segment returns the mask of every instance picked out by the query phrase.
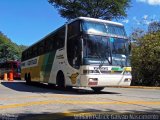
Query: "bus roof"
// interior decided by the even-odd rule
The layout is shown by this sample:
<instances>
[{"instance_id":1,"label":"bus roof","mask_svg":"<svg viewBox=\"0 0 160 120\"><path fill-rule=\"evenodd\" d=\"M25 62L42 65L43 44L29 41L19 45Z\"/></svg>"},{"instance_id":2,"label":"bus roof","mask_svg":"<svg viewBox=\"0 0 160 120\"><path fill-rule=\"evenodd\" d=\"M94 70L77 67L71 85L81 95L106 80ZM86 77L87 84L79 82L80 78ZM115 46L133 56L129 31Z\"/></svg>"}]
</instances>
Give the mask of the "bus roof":
<instances>
[{"instance_id":1,"label":"bus roof","mask_svg":"<svg viewBox=\"0 0 160 120\"><path fill-rule=\"evenodd\" d=\"M124 25L120 23L107 20L97 19L97 18L83 17L80 17L76 18L66 23L67 24L69 24L75 21L80 20L84 20L88 21L99 22L103 23L117 25L118 26L122 26ZM38 43L39 42L46 38L58 30L66 24L63 25L57 29L53 31L41 39L31 45L23 51L23 52L27 50Z\"/></svg>"},{"instance_id":2,"label":"bus roof","mask_svg":"<svg viewBox=\"0 0 160 120\"><path fill-rule=\"evenodd\" d=\"M99 22L103 23L112 24L120 26L122 26L124 25L120 23L107 20L97 19L97 18L83 17L79 17L77 18L76 18L68 22L68 24L69 24L77 20L84 20L88 21Z\"/></svg>"}]
</instances>

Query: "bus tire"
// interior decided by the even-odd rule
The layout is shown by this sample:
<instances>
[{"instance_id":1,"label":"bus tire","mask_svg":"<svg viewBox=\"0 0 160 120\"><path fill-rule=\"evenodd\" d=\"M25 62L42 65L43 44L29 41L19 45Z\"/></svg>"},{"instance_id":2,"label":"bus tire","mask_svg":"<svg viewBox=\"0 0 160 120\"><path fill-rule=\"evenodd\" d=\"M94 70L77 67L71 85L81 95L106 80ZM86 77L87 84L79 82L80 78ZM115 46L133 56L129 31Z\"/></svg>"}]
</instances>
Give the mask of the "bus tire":
<instances>
[{"instance_id":1,"label":"bus tire","mask_svg":"<svg viewBox=\"0 0 160 120\"><path fill-rule=\"evenodd\" d=\"M58 86L58 88L63 89L65 88L65 80L64 75L62 71L59 71L56 78L56 83Z\"/></svg>"},{"instance_id":2,"label":"bus tire","mask_svg":"<svg viewBox=\"0 0 160 120\"><path fill-rule=\"evenodd\" d=\"M29 72L27 76L27 72L25 75L26 79L25 77L26 83L28 85L32 84L31 83L31 76Z\"/></svg>"},{"instance_id":3,"label":"bus tire","mask_svg":"<svg viewBox=\"0 0 160 120\"><path fill-rule=\"evenodd\" d=\"M24 78L24 80L27 80L27 73L25 73Z\"/></svg>"},{"instance_id":4,"label":"bus tire","mask_svg":"<svg viewBox=\"0 0 160 120\"><path fill-rule=\"evenodd\" d=\"M27 78L27 73L25 73L24 78L24 79L27 83L28 76Z\"/></svg>"},{"instance_id":5,"label":"bus tire","mask_svg":"<svg viewBox=\"0 0 160 120\"><path fill-rule=\"evenodd\" d=\"M48 83L48 87L51 88L55 88L56 85L51 83Z\"/></svg>"},{"instance_id":6,"label":"bus tire","mask_svg":"<svg viewBox=\"0 0 160 120\"><path fill-rule=\"evenodd\" d=\"M66 86L67 91L68 90L72 90L74 88L71 86Z\"/></svg>"},{"instance_id":7,"label":"bus tire","mask_svg":"<svg viewBox=\"0 0 160 120\"><path fill-rule=\"evenodd\" d=\"M94 90L94 92L99 92L105 88L103 87L91 87L92 90Z\"/></svg>"}]
</instances>

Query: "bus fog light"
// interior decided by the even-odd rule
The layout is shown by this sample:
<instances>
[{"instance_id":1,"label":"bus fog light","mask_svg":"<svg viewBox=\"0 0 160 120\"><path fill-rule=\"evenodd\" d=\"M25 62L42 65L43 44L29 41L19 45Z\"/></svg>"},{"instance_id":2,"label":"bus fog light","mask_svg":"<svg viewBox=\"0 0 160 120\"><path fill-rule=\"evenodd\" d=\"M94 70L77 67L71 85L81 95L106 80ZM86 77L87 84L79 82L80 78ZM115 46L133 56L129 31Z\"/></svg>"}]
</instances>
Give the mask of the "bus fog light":
<instances>
[{"instance_id":1,"label":"bus fog light","mask_svg":"<svg viewBox=\"0 0 160 120\"><path fill-rule=\"evenodd\" d=\"M90 79L87 81L92 82L98 81L98 78L88 78Z\"/></svg>"},{"instance_id":2,"label":"bus fog light","mask_svg":"<svg viewBox=\"0 0 160 120\"><path fill-rule=\"evenodd\" d=\"M88 85L93 86L97 85L98 83L98 78L89 78L88 81Z\"/></svg>"},{"instance_id":3,"label":"bus fog light","mask_svg":"<svg viewBox=\"0 0 160 120\"><path fill-rule=\"evenodd\" d=\"M130 82L132 80L130 78L126 78L125 77L124 82Z\"/></svg>"}]
</instances>

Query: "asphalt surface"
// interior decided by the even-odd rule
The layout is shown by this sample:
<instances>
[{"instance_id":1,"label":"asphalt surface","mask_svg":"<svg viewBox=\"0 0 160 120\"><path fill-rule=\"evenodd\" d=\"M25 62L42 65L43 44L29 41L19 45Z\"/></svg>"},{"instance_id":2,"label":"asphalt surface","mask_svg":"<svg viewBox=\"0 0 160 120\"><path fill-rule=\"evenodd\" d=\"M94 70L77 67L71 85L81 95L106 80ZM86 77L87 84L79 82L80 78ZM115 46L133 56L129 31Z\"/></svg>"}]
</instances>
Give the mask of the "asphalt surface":
<instances>
[{"instance_id":1,"label":"asphalt surface","mask_svg":"<svg viewBox=\"0 0 160 120\"><path fill-rule=\"evenodd\" d=\"M96 93L89 88L77 88L62 90L56 87L50 86L44 84L40 84L26 85L24 81L18 81L10 82L1 80L0 87L0 119L7 120L41 120L64 119L110 119L114 120L123 119L153 119L157 120L160 119L160 89L156 89L128 88L119 88L109 87L105 88L102 92Z\"/></svg>"}]
</instances>

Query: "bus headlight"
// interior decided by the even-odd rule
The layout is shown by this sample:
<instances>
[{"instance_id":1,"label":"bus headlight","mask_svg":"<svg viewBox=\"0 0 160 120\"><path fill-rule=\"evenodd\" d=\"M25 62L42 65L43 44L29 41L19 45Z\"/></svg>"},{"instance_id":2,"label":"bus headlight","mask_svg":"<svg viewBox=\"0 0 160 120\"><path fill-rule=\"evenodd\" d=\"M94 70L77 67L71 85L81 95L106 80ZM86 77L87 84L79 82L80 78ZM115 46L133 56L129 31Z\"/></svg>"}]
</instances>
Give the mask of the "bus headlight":
<instances>
[{"instance_id":1,"label":"bus headlight","mask_svg":"<svg viewBox=\"0 0 160 120\"><path fill-rule=\"evenodd\" d=\"M131 72L127 71L124 71L123 75L131 75Z\"/></svg>"},{"instance_id":2,"label":"bus headlight","mask_svg":"<svg viewBox=\"0 0 160 120\"><path fill-rule=\"evenodd\" d=\"M98 78L89 78L88 80L89 82L98 81Z\"/></svg>"},{"instance_id":3,"label":"bus headlight","mask_svg":"<svg viewBox=\"0 0 160 120\"><path fill-rule=\"evenodd\" d=\"M131 80L131 78L126 78L125 77L124 82L130 82Z\"/></svg>"}]
</instances>

